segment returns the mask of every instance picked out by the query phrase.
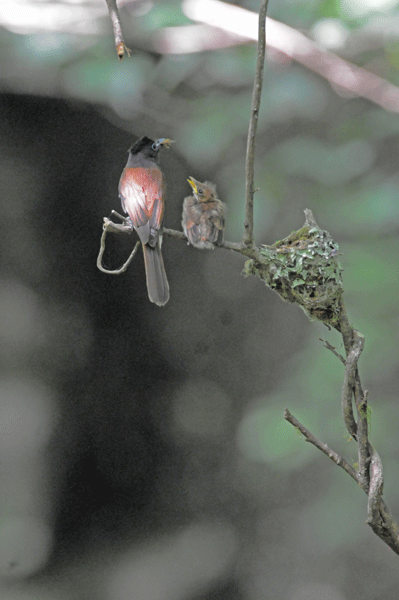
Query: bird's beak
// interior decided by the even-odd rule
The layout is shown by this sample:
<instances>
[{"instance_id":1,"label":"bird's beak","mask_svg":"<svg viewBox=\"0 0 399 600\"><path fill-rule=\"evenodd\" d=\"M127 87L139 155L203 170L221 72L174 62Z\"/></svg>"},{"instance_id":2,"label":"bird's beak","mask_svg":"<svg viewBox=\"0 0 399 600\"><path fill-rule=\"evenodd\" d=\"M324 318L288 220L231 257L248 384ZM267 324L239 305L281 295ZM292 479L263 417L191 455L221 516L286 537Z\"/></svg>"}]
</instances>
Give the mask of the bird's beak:
<instances>
[{"instance_id":1,"label":"bird's beak","mask_svg":"<svg viewBox=\"0 0 399 600\"><path fill-rule=\"evenodd\" d=\"M161 138L157 140L156 145L158 147L162 147L168 149L169 149L172 143L175 143L175 141L170 139L165 138Z\"/></svg>"},{"instance_id":2,"label":"bird's beak","mask_svg":"<svg viewBox=\"0 0 399 600\"><path fill-rule=\"evenodd\" d=\"M194 178L190 176L189 179L187 179L188 182L192 188L195 194L196 193L197 195L197 187L196 182Z\"/></svg>"}]
</instances>

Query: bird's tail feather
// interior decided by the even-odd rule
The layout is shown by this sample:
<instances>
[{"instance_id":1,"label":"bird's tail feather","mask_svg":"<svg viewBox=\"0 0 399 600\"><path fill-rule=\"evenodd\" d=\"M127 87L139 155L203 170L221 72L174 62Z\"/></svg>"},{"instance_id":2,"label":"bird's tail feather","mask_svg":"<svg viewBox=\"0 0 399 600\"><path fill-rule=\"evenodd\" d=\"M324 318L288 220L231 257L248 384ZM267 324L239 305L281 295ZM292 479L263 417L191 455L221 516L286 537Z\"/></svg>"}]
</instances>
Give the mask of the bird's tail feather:
<instances>
[{"instance_id":1,"label":"bird's tail feather","mask_svg":"<svg viewBox=\"0 0 399 600\"><path fill-rule=\"evenodd\" d=\"M164 266L161 250L158 243L153 247L143 244L143 249L145 265L146 275L148 294L150 301L160 306L165 305L169 299L169 286Z\"/></svg>"}]
</instances>

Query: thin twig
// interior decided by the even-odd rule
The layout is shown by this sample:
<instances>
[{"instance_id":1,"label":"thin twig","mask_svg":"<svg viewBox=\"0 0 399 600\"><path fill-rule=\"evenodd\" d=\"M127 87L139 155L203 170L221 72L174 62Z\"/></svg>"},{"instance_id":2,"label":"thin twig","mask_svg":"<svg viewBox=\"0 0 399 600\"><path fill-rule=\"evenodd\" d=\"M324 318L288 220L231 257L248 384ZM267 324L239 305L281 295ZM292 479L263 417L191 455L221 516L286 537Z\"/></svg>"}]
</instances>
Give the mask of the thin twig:
<instances>
[{"instance_id":1,"label":"thin twig","mask_svg":"<svg viewBox=\"0 0 399 600\"><path fill-rule=\"evenodd\" d=\"M165 228L164 227L163 232L164 234L169 237L174 237L178 239L180 239L187 242L188 245L188 241L186 235L181 231Z\"/></svg>"},{"instance_id":2,"label":"thin twig","mask_svg":"<svg viewBox=\"0 0 399 600\"><path fill-rule=\"evenodd\" d=\"M333 451L325 444L319 440L301 423L290 413L288 409L285 409L284 418L300 431L306 440L320 450L336 464L345 470L358 484L368 495L368 517L366 522L371 527L375 534L379 537L395 552L399 555L399 530L397 525L390 513L388 508L382 498L383 482L382 464L378 453L370 446L371 453L370 476L370 485L365 484L364 480L354 468L346 462L343 458Z\"/></svg>"},{"instance_id":3,"label":"thin twig","mask_svg":"<svg viewBox=\"0 0 399 600\"><path fill-rule=\"evenodd\" d=\"M244 226L244 243L249 246L253 245L253 220L254 204L253 200L254 192L254 171L255 149L255 140L258 121L261 96L263 81L266 41L266 20L268 0L263 0L261 6L259 14L258 35L258 44L257 61L255 78L252 98L251 115L248 134L246 157L246 166L245 170L246 182L245 217Z\"/></svg>"},{"instance_id":4,"label":"thin twig","mask_svg":"<svg viewBox=\"0 0 399 600\"><path fill-rule=\"evenodd\" d=\"M124 264L119 269L113 270L108 270L102 266L102 259L105 249L105 244L106 236L109 231L116 233L130 233L132 229L128 232L128 226L116 224L106 218L104 218L103 232L101 237L99 253L97 259L97 266L99 270L107 274L118 275L126 271L130 263L134 257L137 252L141 242L137 241L133 250L128 258ZM125 220L124 217L119 217L121 218Z\"/></svg>"},{"instance_id":5,"label":"thin twig","mask_svg":"<svg viewBox=\"0 0 399 600\"><path fill-rule=\"evenodd\" d=\"M121 216L120 214L113 210L112 209L111 214L122 220L122 224L115 223L106 217L104 217L103 229L105 229L109 232L116 233L124 233L131 234L134 230L134 228L130 218Z\"/></svg>"},{"instance_id":6,"label":"thin twig","mask_svg":"<svg viewBox=\"0 0 399 600\"><path fill-rule=\"evenodd\" d=\"M119 12L117 7L116 0L106 0L113 29L114 36L116 49L120 61L124 57L125 51L130 55L130 51L125 44L123 36Z\"/></svg>"},{"instance_id":7,"label":"thin twig","mask_svg":"<svg viewBox=\"0 0 399 600\"><path fill-rule=\"evenodd\" d=\"M362 484L355 469L340 456L317 438L297 419L290 412L286 407L284 414L284 418L295 427L299 430L306 440L320 450L336 464L342 468L367 492L367 486L365 490Z\"/></svg>"},{"instance_id":8,"label":"thin twig","mask_svg":"<svg viewBox=\"0 0 399 600\"><path fill-rule=\"evenodd\" d=\"M245 245L242 243L230 242L226 241L222 244L217 246L217 248L221 248L225 249L232 250L243 253L246 249ZM176 238L186 242L188 244L187 238L183 232L176 230L164 228L163 233L167 236Z\"/></svg>"},{"instance_id":9,"label":"thin twig","mask_svg":"<svg viewBox=\"0 0 399 600\"><path fill-rule=\"evenodd\" d=\"M327 340L323 340L322 338L318 338L324 343L324 346L329 350L346 366L346 361L344 357L336 351L335 347L330 344Z\"/></svg>"}]
</instances>

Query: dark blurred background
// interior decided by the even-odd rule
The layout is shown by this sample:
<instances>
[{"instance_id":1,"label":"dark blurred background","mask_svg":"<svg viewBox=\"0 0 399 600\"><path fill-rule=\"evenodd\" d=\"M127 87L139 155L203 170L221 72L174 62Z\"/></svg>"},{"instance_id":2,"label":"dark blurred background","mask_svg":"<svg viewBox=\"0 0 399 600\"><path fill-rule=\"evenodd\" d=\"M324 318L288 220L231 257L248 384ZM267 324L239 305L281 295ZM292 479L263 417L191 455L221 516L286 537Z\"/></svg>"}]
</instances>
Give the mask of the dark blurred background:
<instances>
[{"instance_id":1,"label":"dark blurred background","mask_svg":"<svg viewBox=\"0 0 399 600\"><path fill-rule=\"evenodd\" d=\"M190 191L186 177L213 180L228 209L226 239L242 240L244 213L244 162L256 53L252 30L243 25L242 37L193 20L193 9L207 7L206 1L125 1L119 7L130 57L118 63L105 3L95 0L77 3L18 0L0 5L0 201L1 205L0 324L1 364L0 401L0 600L302 600L397 599L399 558L366 527L366 497L347 476L303 440L282 418L286 406L320 438L352 462L357 462L356 445L346 437L339 407L343 367L318 339L327 339L343 353L338 335L282 301L255 278L242 278L243 257L224 249L203 253L176 239L165 238L163 253L171 290L171 301L161 309L148 301L141 251L124 275L108 277L96 268L103 217L120 208L117 187L129 147L138 136L169 137L177 141L160 159L169 185L165 225L180 230L182 200ZM340 245L347 308L352 322L367 338L360 368L371 407L371 440L381 455L385 469L384 498L399 518L398 365L399 324L398 239L399 223L398 180L399 103L388 112L366 97L360 98L301 65L287 41L287 53L268 48L256 160L256 243L273 243L304 224L304 208L312 209L317 221ZM306 34L324 52L347 59L383 79L394 91L399 83L399 11L395 0L294 1L270 2L269 15ZM103 263L109 268L121 266L133 247L134 237L109 235ZM249 0L238 4L256 13L259 3ZM216 3L208 9L217 18Z\"/></svg>"}]
</instances>

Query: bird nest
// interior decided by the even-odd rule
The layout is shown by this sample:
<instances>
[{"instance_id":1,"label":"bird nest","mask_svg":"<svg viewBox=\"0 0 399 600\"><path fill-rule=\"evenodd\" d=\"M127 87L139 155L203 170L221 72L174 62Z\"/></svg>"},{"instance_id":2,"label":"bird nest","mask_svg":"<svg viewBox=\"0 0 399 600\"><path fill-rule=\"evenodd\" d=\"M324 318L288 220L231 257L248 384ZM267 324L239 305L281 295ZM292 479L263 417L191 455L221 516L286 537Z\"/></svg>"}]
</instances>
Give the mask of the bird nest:
<instances>
[{"instance_id":1,"label":"bird nest","mask_svg":"<svg viewBox=\"0 0 399 600\"><path fill-rule=\"evenodd\" d=\"M270 246L263 245L259 250L259 260L252 259L246 262L244 269L244 275L257 275L272 289L278 293L283 300L298 304L307 314L312 319L319 319L329 326L339 330L339 324L341 313L341 298L343 290L342 275L343 270L337 258L339 249L338 245L331 237L329 233L314 226L305 226L299 230L292 233L286 238Z\"/></svg>"}]
</instances>

